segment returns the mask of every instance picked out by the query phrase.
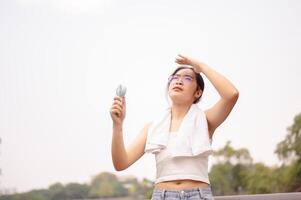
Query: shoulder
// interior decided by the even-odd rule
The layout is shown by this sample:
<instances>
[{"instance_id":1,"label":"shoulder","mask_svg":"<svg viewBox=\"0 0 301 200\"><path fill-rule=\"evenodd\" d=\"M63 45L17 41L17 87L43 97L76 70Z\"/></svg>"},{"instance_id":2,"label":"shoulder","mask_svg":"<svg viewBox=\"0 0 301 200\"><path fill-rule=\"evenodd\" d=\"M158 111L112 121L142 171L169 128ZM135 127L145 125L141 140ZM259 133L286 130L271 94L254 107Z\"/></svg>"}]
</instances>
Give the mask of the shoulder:
<instances>
[{"instance_id":1,"label":"shoulder","mask_svg":"<svg viewBox=\"0 0 301 200\"><path fill-rule=\"evenodd\" d=\"M153 122L149 122L145 124L141 131L141 135L142 134L146 136L149 130L151 125L152 125Z\"/></svg>"},{"instance_id":2,"label":"shoulder","mask_svg":"<svg viewBox=\"0 0 301 200\"><path fill-rule=\"evenodd\" d=\"M152 120L151 122L146 123L144 127L145 129L149 129L149 127L153 124Z\"/></svg>"}]
</instances>

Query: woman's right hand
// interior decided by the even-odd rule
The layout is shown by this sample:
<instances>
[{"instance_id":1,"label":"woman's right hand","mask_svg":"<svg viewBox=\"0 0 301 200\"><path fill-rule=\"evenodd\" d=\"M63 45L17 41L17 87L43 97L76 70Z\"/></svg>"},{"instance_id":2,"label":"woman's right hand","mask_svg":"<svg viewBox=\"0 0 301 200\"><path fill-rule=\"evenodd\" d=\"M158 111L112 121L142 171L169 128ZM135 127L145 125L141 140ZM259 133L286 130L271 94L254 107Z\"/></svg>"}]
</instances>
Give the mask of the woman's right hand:
<instances>
[{"instance_id":1,"label":"woman's right hand","mask_svg":"<svg viewBox=\"0 0 301 200\"><path fill-rule=\"evenodd\" d=\"M126 114L126 106L125 97L114 96L114 101L111 107L110 112L111 117L113 121L113 124L117 126L122 126L122 124Z\"/></svg>"},{"instance_id":2,"label":"woman's right hand","mask_svg":"<svg viewBox=\"0 0 301 200\"><path fill-rule=\"evenodd\" d=\"M194 70L196 73L200 73L203 72L203 69L205 64L201 62L196 59L186 56L184 56L180 54L178 54L178 56L175 61L176 63L181 64L188 65L192 66Z\"/></svg>"}]
</instances>

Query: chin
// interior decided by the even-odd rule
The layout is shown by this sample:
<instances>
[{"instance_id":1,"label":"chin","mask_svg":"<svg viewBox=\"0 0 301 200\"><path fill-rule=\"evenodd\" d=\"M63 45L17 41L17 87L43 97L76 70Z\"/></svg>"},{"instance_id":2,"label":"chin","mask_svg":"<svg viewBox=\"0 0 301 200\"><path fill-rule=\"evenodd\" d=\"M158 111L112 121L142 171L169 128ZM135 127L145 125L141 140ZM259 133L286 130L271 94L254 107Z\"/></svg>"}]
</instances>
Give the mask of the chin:
<instances>
[{"instance_id":1,"label":"chin","mask_svg":"<svg viewBox=\"0 0 301 200\"><path fill-rule=\"evenodd\" d=\"M184 96L180 95L182 96L178 95L173 95L175 96L171 95L169 96L173 104L175 103L178 104L187 104L189 101L190 103L190 101L182 97Z\"/></svg>"}]
</instances>

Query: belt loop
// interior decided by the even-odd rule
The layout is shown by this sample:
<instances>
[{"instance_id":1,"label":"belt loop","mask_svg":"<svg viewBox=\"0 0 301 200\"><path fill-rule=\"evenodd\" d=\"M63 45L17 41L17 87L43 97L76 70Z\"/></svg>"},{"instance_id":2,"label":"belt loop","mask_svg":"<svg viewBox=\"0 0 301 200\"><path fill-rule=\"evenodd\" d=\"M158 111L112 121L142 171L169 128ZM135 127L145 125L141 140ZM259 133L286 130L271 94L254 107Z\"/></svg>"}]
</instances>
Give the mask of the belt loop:
<instances>
[{"instance_id":1,"label":"belt loop","mask_svg":"<svg viewBox=\"0 0 301 200\"><path fill-rule=\"evenodd\" d=\"M161 199L164 200L165 196L165 194L166 190L164 188L161 193Z\"/></svg>"},{"instance_id":2,"label":"belt loop","mask_svg":"<svg viewBox=\"0 0 301 200\"><path fill-rule=\"evenodd\" d=\"M201 188L198 188L199 194L200 192L200 197L203 198L204 194L203 196L203 192Z\"/></svg>"},{"instance_id":3,"label":"belt loop","mask_svg":"<svg viewBox=\"0 0 301 200\"><path fill-rule=\"evenodd\" d=\"M183 190L181 190L180 193L180 199L184 199L185 195L185 191Z\"/></svg>"}]
</instances>

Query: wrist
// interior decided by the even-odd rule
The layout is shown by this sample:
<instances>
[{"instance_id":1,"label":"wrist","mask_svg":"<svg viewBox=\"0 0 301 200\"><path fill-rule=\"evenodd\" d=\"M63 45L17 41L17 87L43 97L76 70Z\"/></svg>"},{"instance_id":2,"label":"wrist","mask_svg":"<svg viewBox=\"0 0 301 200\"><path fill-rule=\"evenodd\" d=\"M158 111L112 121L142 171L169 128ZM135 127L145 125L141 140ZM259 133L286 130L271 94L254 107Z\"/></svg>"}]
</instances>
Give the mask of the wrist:
<instances>
[{"instance_id":1,"label":"wrist","mask_svg":"<svg viewBox=\"0 0 301 200\"><path fill-rule=\"evenodd\" d=\"M113 123L113 131L116 132L122 132L122 124L117 124Z\"/></svg>"},{"instance_id":2,"label":"wrist","mask_svg":"<svg viewBox=\"0 0 301 200\"><path fill-rule=\"evenodd\" d=\"M207 66L207 65L201 62L197 62L194 66L194 68L197 73L201 73L204 72L204 71Z\"/></svg>"}]
</instances>

